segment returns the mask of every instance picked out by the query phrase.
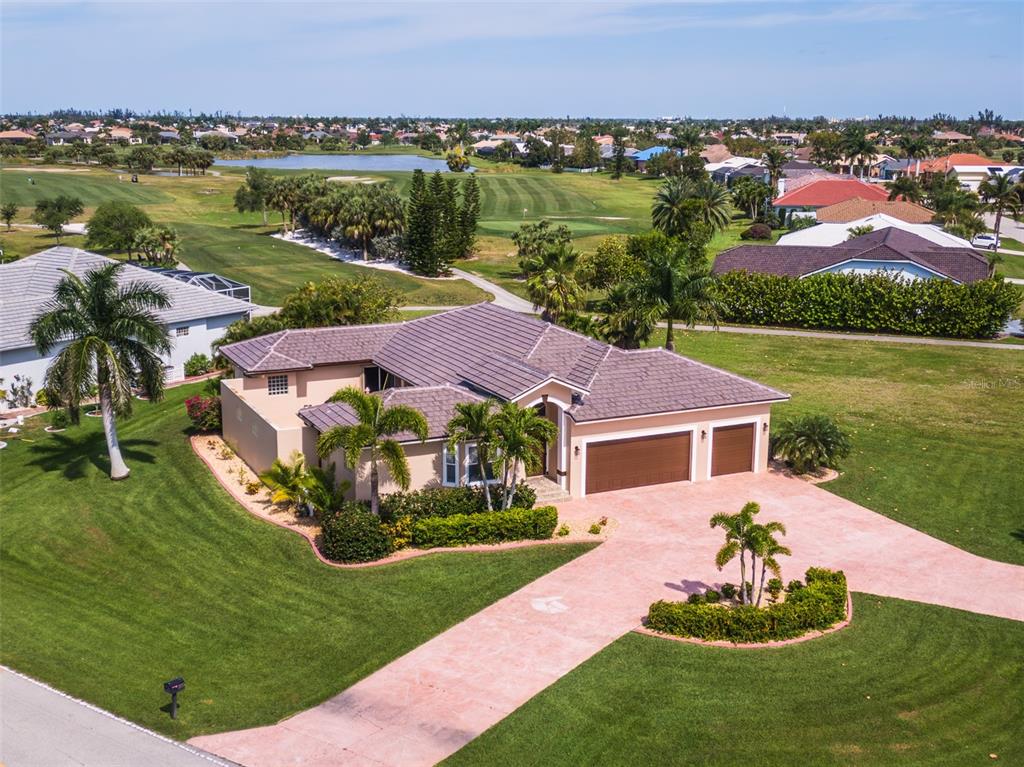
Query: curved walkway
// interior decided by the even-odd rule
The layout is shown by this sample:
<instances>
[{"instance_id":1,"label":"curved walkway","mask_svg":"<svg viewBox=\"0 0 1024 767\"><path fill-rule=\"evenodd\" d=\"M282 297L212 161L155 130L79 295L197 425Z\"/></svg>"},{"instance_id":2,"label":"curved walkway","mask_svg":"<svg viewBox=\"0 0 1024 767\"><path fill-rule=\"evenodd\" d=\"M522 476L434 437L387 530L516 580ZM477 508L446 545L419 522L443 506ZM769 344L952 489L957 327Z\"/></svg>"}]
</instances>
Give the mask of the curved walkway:
<instances>
[{"instance_id":1,"label":"curved walkway","mask_svg":"<svg viewBox=\"0 0 1024 767\"><path fill-rule=\"evenodd\" d=\"M494 296L493 302L498 306L522 313L534 313L535 309L532 303L516 295L494 283L473 273L458 269L452 269L452 273L478 287Z\"/></svg>"},{"instance_id":2,"label":"curved walkway","mask_svg":"<svg viewBox=\"0 0 1024 767\"><path fill-rule=\"evenodd\" d=\"M773 474L744 474L698 484L676 484L602 494L562 505L565 515L610 516L616 529L604 544L472 616L318 706L272 726L196 738L191 743L251 766L430 765L442 760L619 637L638 626L650 603L658 599L684 599L686 594L738 578L738 566L719 574L712 561L723 536L708 526L708 518L717 511L735 511L749 499L762 504L761 519L784 521L789 531L785 541L796 554L783 562L785 580L800 578L809 565L843 568L852 590L926 602L1024 621L1024 567L989 561L970 554L804 482Z\"/></svg>"}]
</instances>

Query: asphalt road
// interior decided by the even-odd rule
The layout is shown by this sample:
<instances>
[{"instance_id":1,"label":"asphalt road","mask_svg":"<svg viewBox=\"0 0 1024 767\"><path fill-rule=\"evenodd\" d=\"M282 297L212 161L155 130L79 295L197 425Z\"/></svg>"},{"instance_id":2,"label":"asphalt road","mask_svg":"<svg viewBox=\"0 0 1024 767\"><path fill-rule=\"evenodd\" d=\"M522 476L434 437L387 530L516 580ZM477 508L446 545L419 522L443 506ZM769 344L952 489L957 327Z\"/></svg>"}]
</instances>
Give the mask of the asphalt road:
<instances>
[{"instance_id":1,"label":"asphalt road","mask_svg":"<svg viewBox=\"0 0 1024 767\"><path fill-rule=\"evenodd\" d=\"M0 667L0 765L6 767L230 767L231 763L138 727L99 709L64 695L46 686Z\"/></svg>"}]
</instances>

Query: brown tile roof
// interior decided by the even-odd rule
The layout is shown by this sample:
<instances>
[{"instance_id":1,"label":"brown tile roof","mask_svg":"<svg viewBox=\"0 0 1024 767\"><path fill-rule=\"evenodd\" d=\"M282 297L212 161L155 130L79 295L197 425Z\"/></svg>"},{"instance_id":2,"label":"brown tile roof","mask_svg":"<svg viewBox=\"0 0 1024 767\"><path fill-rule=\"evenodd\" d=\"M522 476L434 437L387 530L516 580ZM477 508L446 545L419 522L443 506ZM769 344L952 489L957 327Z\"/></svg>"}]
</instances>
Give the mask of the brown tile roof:
<instances>
[{"instance_id":1,"label":"brown tile roof","mask_svg":"<svg viewBox=\"0 0 1024 767\"><path fill-rule=\"evenodd\" d=\"M400 329L401 323L290 330L282 331L224 346L219 352L247 373L255 373L305 369L342 362L370 361L390 337Z\"/></svg>"},{"instance_id":2,"label":"brown tile roof","mask_svg":"<svg viewBox=\"0 0 1024 767\"><path fill-rule=\"evenodd\" d=\"M462 402L483 401L483 397L464 388L445 384L440 386L395 388L386 390L380 394L385 406L407 405L420 411L425 417L428 427L428 439L438 439L446 436L448 423L454 412L455 405ZM349 405L342 403L326 403L319 405L304 407L298 411L299 417L321 433L334 426L358 424L358 418ZM394 436L400 442L418 441L418 437L411 433L406 432Z\"/></svg>"},{"instance_id":3,"label":"brown tile roof","mask_svg":"<svg viewBox=\"0 0 1024 767\"><path fill-rule=\"evenodd\" d=\"M889 193L883 186L869 184L856 179L847 179L825 178L805 185L776 199L772 204L777 207L821 207L858 197L866 199L886 199Z\"/></svg>"},{"instance_id":4,"label":"brown tile roof","mask_svg":"<svg viewBox=\"0 0 1024 767\"><path fill-rule=\"evenodd\" d=\"M976 153L953 153L946 156L921 161L920 172L925 173L946 173L955 166L996 167L1012 167L1005 163L989 159Z\"/></svg>"},{"instance_id":5,"label":"brown tile roof","mask_svg":"<svg viewBox=\"0 0 1024 767\"><path fill-rule=\"evenodd\" d=\"M822 223L846 223L877 214L885 214L909 223L919 224L931 222L934 217L934 212L923 206L912 202L901 200L892 201L886 200L866 200L862 198L855 198L824 207L816 210L816 220Z\"/></svg>"},{"instance_id":6,"label":"brown tile roof","mask_svg":"<svg viewBox=\"0 0 1024 767\"><path fill-rule=\"evenodd\" d=\"M942 247L911 233L889 226L834 246L780 246L742 245L723 252L714 260L713 273L720 274L732 271L743 271L799 277L822 270L854 258L873 261L908 261L962 283L973 282L988 277L989 263L983 255L971 249Z\"/></svg>"}]
</instances>

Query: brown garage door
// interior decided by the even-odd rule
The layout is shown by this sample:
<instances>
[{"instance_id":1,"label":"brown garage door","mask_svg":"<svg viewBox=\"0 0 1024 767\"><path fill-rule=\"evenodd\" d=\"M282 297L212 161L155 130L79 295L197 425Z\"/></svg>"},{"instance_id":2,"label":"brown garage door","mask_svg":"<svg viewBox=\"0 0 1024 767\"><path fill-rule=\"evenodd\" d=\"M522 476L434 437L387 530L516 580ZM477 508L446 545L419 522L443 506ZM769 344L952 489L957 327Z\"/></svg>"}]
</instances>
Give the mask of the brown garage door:
<instances>
[{"instance_id":1,"label":"brown garage door","mask_svg":"<svg viewBox=\"0 0 1024 767\"><path fill-rule=\"evenodd\" d=\"M712 462L711 475L716 476L735 473L753 471L754 437L755 424L743 424L741 425L713 428Z\"/></svg>"},{"instance_id":2,"label":"brown garage door","mask_svg":"<svg viewBox=\"0 0 1024 767\"><path fill-rule=\"evenodd\" d=\"M688 480L690 476L690 433L686 433L617 440L590 444L586 449L586 493L590 494L633 487Z\"/></svg>"}]
</instances>

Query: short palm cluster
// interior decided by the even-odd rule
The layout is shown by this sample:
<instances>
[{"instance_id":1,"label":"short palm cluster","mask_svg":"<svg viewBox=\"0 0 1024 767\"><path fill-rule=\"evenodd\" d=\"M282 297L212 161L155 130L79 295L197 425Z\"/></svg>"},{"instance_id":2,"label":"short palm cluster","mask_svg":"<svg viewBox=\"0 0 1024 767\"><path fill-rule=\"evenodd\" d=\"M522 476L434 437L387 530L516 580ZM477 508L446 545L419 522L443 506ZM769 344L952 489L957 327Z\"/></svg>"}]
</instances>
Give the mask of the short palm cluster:
<instances>
[{"instance_id":1,"label":"short palm cluster","mask_svg":"<svg viewBox=\"0 0 1024 767\"><path fill-rule=\"evenodd\" d=\"M307 465L304 456L296 451L287 462L276 458L268 470L260 474L260 480L271 490L271 502L305 509L308 513L324 515L340 510L345 502L345 497L351 485L346 481L338 482L335 477L335 465L331 464L324 468Z\"/></svg>"},{"instance_id":2,"label":"short palm cluster","mask_svg":"<svg viewBox=\"0 0 1024 767\"><path fill-rule=\"evenodd\" d=\"M824 467L836 469L840 460L848 456L851 449L849 438L834 420L825 415L810 415L787 420L780 425L770 441L772 454L782 459L799 474L815 472Z\"/></svg>"},{"instance_id":3,"label":"short palm cluster","mask_svg":"<svg viewBox=\"0 0 1024 767\"><path fill-rule=\"evenodd\" d=\"M717 513L710 519L710 527L725 529L726 542L716 555L716 564L719 570L738 556L740 565L740 598L742 604L761 605L767 571L777 578L781 578L781 570L777 557L790 555L792 551L777 541L776 534L786 535L786 529L782 523L775 521L759 524L753 520L760 511L760 505L752 501L745 504L737 514ZM748 589L746 563L748 553L750 558L750 576L752 586ZM761 566L758 579L758 559ZM756 580L756 592L754 586Z\"/></svg>"}]
</instances>

